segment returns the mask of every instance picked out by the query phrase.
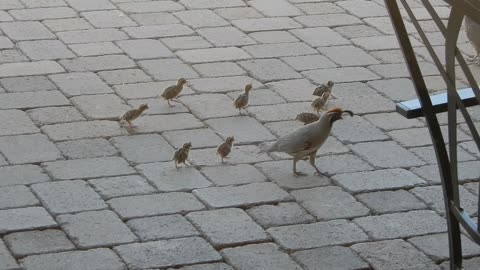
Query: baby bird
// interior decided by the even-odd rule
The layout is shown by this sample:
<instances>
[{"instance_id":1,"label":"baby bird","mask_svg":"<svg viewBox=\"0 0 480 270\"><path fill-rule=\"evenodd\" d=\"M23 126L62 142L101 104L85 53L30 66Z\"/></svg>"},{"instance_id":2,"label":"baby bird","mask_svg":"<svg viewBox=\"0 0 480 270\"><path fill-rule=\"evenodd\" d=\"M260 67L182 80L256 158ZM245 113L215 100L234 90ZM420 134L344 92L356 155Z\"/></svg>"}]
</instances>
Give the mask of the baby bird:
<instances>
[{"instance_id":1,"label":"baby bird","mask_svg":"<svg viewBox=\"0 0 480 270\"><path fill-rule=\"evenodd\" d=\"M221 144L217 149L217 155L220 155L222 162L223 164L224 162L224 158L228 158L227 157L231 151L233 145L234 139L234 137L227 137L224 143Z\"/></svg>"},{"instance_id":2,"label":"baby bird","mask_svg":"<svg viewBox=\"0 0 480 270\"><path fill-rule=\"evenodd\" d=\"M315 95L320 97L324 94L322 93L328 92L330 95L334 84L334 82L332 81L328 81L327 84L322 84L316 88L315 89L313 93L313 95Z\"/></svg>"},{"instance_id":3,"label":"baby bird","mask_svg":"<svg viewBox=\"0 0 480 270\"><path fill-rule=\"evenodd\" d=\"M471 60L472 62L476 61L479 65L480 63L480 24L476 22L469 17L465 15L465 30L468 38L470 42L476 53L476 56L472 59Z\"/></svg>"},{"instance_id":4,"label":"baby bird","mask_svg":"<svg viewBox=\"0 0 480 270\"><path fill-rule=\"evenodd\" d=\"M126 112L121 116L120 115L119 121L120 125L124 121L128 123L130 129L133 127L131 122L141 116L141 115L145 110L149 108L148 105L149 104L141 104L137 109L133 109Z\"/></svg>"},{"instance_id":5,"label":"baby bird","mask_svg":"<svg viewBox=\"0 0 480 270\"><path fill-rule=\"evenodd\" d=\"M178 165L176 164L180 164L182 163L186 165L187 165L186 162L187 161L189 152L192 145L189 141L188 143L185 143L181 148L176 151L174 155L175 166L178 170Z\"/></svg>"},{"instance_id":6,"label":"baby bird","mask_svg":"<svg viewBox=\"0 0 480 270\"><path fill-rule=\"evenodd\" d=\"M343 114L346 113L353 117L353 112L347 110L343 110L339 108L334 108L321 115L319 120L313 123L303 126L292 132L279 138L279 139L272 144L266 143L262 143L260 146L262 152L283 152L293 156L293 173L296 175L305 175L302 173L296 171L296 163L300 160L305 160L309 158L310 163L315 169L317 174L321 174L321 173L315 164L315 159L317 152L327 139L331 131L334 122L341 119Z\"/></svg>"},{"instance_id":7,"label":"baby bird","mask_svg":"<svg viewBox=\"0 0 480 270\"><path fill-rule=\"evenodd\" d=\"M329 97L329 93L328 92L324 92L321 97L314 99L311 103L311 105L315 112L317 112L318 115L319 113L319 111L324 109L325 106L327 102Z\"/></svg>"},{"instance_id":8,"label":"baby bird","mask_svg":"<svg viewBox=\"0 0 480 270\"><path fill-rule=\"evenodd\" d=\"M249 97L249 93L252 88L252 86L251 84L247 84L245 87L245 92L239 95L234 102L234 106L238 109L240 114L241 114L241 109L246 107L248 105Z\"/></svg>"},{"instance_id":9,"label":"baby bird","mask_svg":"<svg viewBox=\"0 0 480 270\"><path fill-rule=\"evenodd\" d=\"M305 124L306 125L316 121L319 120L319 116L315 114L306 112L302 113L301 113L296 116L295 120L297 120Z\"/></svg>"},{"instance_id":10,"label":"baby bird","mask_svg":"<svg viewBox=\"0 0 480 270\"><path fill-rule=\"evenodd\" d=\"M183 88L183 86L187 81L183 78L178 79L178 80L176 85L172 85L166 88L161 96L162 97L167 100L167 102L170 107L175 106L171 104L170 105L170 100L175 101L174 98L175 98L179 95Z\"/></svg>"}]
</instances>

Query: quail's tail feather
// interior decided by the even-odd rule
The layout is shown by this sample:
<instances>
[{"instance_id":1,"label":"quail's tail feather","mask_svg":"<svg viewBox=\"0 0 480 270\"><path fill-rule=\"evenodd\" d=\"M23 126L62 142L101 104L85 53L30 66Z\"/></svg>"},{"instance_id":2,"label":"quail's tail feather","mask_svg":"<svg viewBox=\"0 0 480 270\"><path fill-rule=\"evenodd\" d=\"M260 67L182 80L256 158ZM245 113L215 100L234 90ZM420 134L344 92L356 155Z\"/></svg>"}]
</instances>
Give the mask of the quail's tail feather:
<instances>
[{"instance_id":1,"label":"quail's tail feather","mask_svg":"<svg viewBox=\"0 0 480 270\"><path fill-rule=\"evenodd\" d=\"M274 143L268 142L264 142L259 145L260 151L257 153L265 153L272 152L274 149Z\"/></svg>"}]
</instances>

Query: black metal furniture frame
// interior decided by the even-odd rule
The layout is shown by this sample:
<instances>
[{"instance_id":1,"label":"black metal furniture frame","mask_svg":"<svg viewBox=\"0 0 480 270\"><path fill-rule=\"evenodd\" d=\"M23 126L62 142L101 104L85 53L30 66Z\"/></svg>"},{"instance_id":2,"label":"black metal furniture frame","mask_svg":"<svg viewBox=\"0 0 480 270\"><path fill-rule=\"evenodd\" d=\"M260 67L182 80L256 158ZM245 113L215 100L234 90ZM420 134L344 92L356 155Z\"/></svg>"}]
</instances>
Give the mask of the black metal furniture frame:
<instances>
[{"instance_id":1,"label":"black metal furniture frame","mask_svg":"<svg viewBox=\"0 0 480 270\"><path fill-rule=\"evenodd\" d=\"M445 47L444 64L440 61L439 57L435 52L406 0L384 0L389 14L393 25L419 100L404 102L397 105L397 111L408 118L425 116L438 163L443 191L448 229L450 260L450 270L462 269L462 253L460 224L476 243L480 245L480 214L476 223L461 207L459 196L459 186L457 166L457 109L460 109L472 136L480 151L480 137L466 107L480 104L480 89L465 60L456 46L463 19L466 15L480 24L480 0L446 0L451 9L446 27L428 0L420 0L445 38ZM447 93L442 96L430 96L417 60L397 2L401 2L403 8L424 44L447 86ZM447 148L435 113L448 111L448 146L450 155L447 154ZM455 66L456 62L462 70L471 88L460 91L456 91ZM480 211L480 199L478 205Z\"/></svg>"}]
</instances>

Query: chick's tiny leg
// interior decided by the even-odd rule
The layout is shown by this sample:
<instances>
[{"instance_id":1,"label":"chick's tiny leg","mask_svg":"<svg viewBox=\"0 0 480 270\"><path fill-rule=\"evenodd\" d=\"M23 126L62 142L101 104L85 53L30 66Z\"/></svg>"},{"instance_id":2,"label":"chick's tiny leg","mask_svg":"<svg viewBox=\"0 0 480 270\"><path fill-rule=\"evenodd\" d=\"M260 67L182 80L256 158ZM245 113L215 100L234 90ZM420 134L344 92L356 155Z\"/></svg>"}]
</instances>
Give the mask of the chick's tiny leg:
<instances>
[{"instance_id":1,"label":"chick's tiny leg","mask_svg":"<svg viewBox=\"0 0 480 270\"><path fill-rule=\"evenodd\" d=\"M315 159L316 153L314 153L309 156L310 164L315 168L316 172L315 174L320 175L321 175L321 173L319 169L317 167L315 163Z\"/></svg>"},{"instance_id":2,"label":"chick's tiny leg","mask_svg":"<svg viewBox=\"0 0 480 270\"><path fill-rule=\"evenodd\" d=\"M177 162L178 161L174 160L175 168L178 169L179 168L177 164Z\"/></svg>"},{"instance_id":3,"label":"chick's tiny leg","mask_svg":"<svg viewBox=\"0 0 480 270\"><path fill-rule=\"evenodd\" d=\"M176 105L172 105L170 102L170 99L167 99L167 102L170 107L174 107Z\"/></svg>"}]
</instances>

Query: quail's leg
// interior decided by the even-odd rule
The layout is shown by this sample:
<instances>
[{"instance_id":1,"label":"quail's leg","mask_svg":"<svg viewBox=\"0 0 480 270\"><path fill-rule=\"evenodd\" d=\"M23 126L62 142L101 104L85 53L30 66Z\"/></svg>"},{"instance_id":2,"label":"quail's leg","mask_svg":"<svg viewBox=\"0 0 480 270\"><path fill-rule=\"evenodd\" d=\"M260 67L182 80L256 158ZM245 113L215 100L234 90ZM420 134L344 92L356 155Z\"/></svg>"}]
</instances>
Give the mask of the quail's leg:
<instances>
[{"instance_id":1,"label":"quail's leg","mask_svg":"<svg viewBox=\"0 0 480 270\"><path fill-rule=\"evenodd\" d=\"M179 168L177 164L177 162L178 161L174 160L175 168L178 169Z\"/></svg>"},{"instance_id":2,"label":"quail's leg","mask_svg":"<svg viewBox=\"0 0 480 270\"><path fill-rule=\"evenodd\" d=\"M241 115L242 114L241 109L240 107L239 109L239 114Z\"/></svg>"},{"instance_id":3,"label":"quail's leg","mask_svg":"<svg viewBox=\"0 0 480 270\"><path fill-rule=\"evenodd\" d=\"M172 105L170 102L170 99L167 99L167 102L170 107L174 107L176 105Z\"/></svg>"},{"instance_id":4,"label":"quail's leg","mask_svg":"<svg viewBox=\"0 0 480 270\"><path fill-rule=\"evenodd\" d=\"M301 172L297 172L296 167L296 163L302 158L294 157L293 162L293 173L298 176L305 176L306 174Z\"/></svg>"},{"instance_id":5,"label":"quail's leg","mask_svg":"<svg viewBox=\"0 0 480 270\"><path fill-rule=\"evenodd\" d=\"M315 168L316 172L315 174L320 175L321 175L321 173L319 169L317 167L315 163L315 159L316 153L314 153L309 156L310 162L311 165Z\"/></svg>"}]
</instances>

